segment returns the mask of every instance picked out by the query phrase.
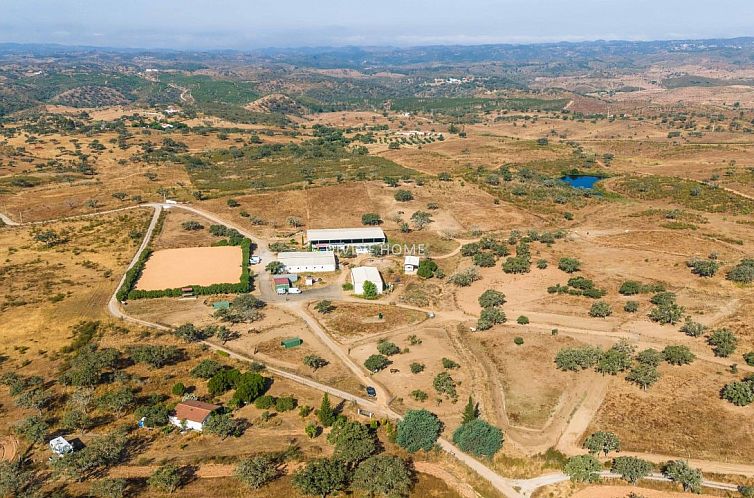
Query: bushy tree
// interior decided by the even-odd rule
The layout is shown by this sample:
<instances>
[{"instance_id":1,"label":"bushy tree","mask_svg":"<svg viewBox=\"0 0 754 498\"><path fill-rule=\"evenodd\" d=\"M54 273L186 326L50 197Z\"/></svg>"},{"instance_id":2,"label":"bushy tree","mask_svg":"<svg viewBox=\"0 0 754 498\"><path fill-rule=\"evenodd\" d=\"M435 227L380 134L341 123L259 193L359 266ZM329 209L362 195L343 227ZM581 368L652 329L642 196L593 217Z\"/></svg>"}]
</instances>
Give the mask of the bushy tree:
<instances>
[{"instance_id":1,"label":"bushy tree","mask_svg":"<svg viewBox=\"0 0 754 498\"><path fill-rule=\"evenodd\" d=\"M281 476L282 474L279 468L278 460L274 457L269 455L260 455L241 460L237 465L235 469L235 475L243 484L252 489L258 489Z\"/></svg>"},{"instance_id":2,"label":"bushy tree","mask_svg":"<svg viewBox=\"0 0 754 498\"><path fill-rule=\"evenodd\" d=\"M446 372L440 372L435 378L433 382L433 386L438 394L443 394L451 398L456 398L457 394L456 389L456 384L453 378Z\"/></svg>"},{"instance_id":3,"label":"bushy tree","mask_svg":"<svg viewBox=\"0 0 754 498\"><path fill-rule=\"evenodd\" d=\"M127 486L127 481L124 479L114 478L105 478L93 482L90 491L91 495L98 498L122 498L126 496Z\"/></svg>"},{"instance_id":4,"label":"bushy tree","mask_svg":"<svg viewBox=\"0 0 754 498\"><path fill-rule=\"evenodd\" d=\"M623 295L634 295L638 294L642 292L642 286L639 282L635 281L624 281L621 285L619 289L619 293Z\"/></svg>"},{"instance_id":5,"label":"bushy tree","mask_svg":"<svg viewBox=\"0 0 754 498\"><path fill-rule=\"evenodd\" d=\"M564 473L568 475L573 482L586 482L591 483L599 481L599 473L602 469L599 461L593 455L580 455L569 458L564 467Z\"/></svg>"},{"instance_id":6,"label":"bushy tree","mask_svg":"<svg viewBox=\"0 0 754 498\"><path fill-rule=\"evenodd\" d=\"M604 453L606 457L611 451L620 451L621 445L620 441L617 435L611 432L603 431L599 431L591 434L584 442L583 447L588 450L591 454L595 455L599 453Z\"/></svg>"},{"instance_id":7,"label":"bushy tree","mask_svg":"<svg viewBox=\"0 0 754 498\"><path fill-rule=\"evenodd\" d=\"M394 197L396 201L403 202L407 202L413 200L413 194L409 191L404 189L400 189L395 192Z\"/></svg>"},{"instance_id":8,"label":"bushy tree","mask_svg":"<svg viewBox=\"0 0 754 498\"><path fill-rule=\"evenodd\" d=\"M739 381L735 381L724 386L721 392L721 397L737 406L746 406L754 402L754 377L749 380Z\"/></svg>"},{"instance_id":9,"label":"bushy tree","mask_svg":"<svg viewBox=\"0 0 754 498\"><path fill-rule=\"evenodd\" d=\"M453 434L453 441L462 451L479 456L491 457L501 449L504 441L503 431L478 418L472 420L461 425Z\"/></svg>"},{"instance_id":10,"label":"bushy tree","mask_svg":"<svg viewBox=\"0 0 754 498\"><path fill-rule=\"evenodd\" d=\"M219 436L223 440L229 437L240 437L244 432L248 424L245 420L233 418L229 413L212 413L205 422L203 428L205 432Z\"/></svg>"},{"instance_id":11,"label":"bushy tree","mask_svg":"<svg viewBox=\"0 0 754 498\"><path fill-rule=\"evenodd\" d=\"M368 458L360 464L353 475L352 486L357 489L363 491L368 496L375 496L398 497L408 495L413 485L413 475L406 462L399 457L391 455L377 455Z\"/></svg>"},{"instance_id":12,"label":"bushy tree","mask_svg":"<svg viewBox=\"0 0 754 498\"><path fill-rule=\"evenodd\" d=\"M190 372L191 376L203 379L210 379L216 374L224 368L224 366L218 362L214 360L210 359L205 359L195 366Z\"/></svg>"},{"instance_id":13,"label":"bushy tree","mask_svg":"<svg viewBox=\"0 0 754 498\"><path fill-rule=\"evenodd\" d=\"M613 375L626 370L631 366L632 355L634 350L627 342L622 341L613 346L603 353L597 362L596 369L600 373Z\"/></svg>"},{"instance_id":14,"label":"bushy tree","mask_svg":"<svg viewBox=\"0 0 754 498\"><path fill-rule=\"evenodd\" d=\"M708 341L713 350L714 356L723 357L729 357L736 349L738 340L735 334L728 329L724 328L715 331L709 336Z\"/></svg>"},{"instance_id":15,"label":"bushy tree","mask_svg":"<svg viewBox=\"0 0 754 498\"><path fill-rule=\"evenodd\" d=\"M335 307L330 300L320 300L315 305L315 310L322 314L326 314L330 313L335 310Z\"/></svg>"},{"instance_id":16,"label":"bushy tree","mask_svg":"<svg viewBox=\"0 0 754 498\"><path fill-rule=\"evenodd\" d=\"M653 348L649 348L642 351L637 354L636 358L639 363L644 364L655 367L659 366L660 363L663 359L663 354Z\"/></svg>"},{"instance_id":17,"label":"bushy tree","mask_svg":"<svg viewBox=\"0 0 754 498\"><path fill-rule=\"evenodd\" d=\"M458 272L450 276L448 280L450 283L459 287L468 287L474 282L482 278L477 269L472 267Z\"/></svg>"},{"instance_id":18,"label":"bushy tree","mask_svg":"<svg viewBox=\"0 0 754 498\"><path fill-rule=\"evenodd\" d=\"M719 262L713 259L693 259L687 262L687 264L691 269L693 274L703 277L713 277L718 270L720 265Z\"/></svg>"},{"instance_id":19,"label":"bushy tree","mask_svg":"<svg viewBox=\"0 0 754 498\"><path fill-rule=\"evenodd\" d=\"M303 358L303 363L310 368L317 370L329 364L329 362L323 358L317 355L311 354L313 355L308 355Z\"/></svg>"},{"instance_id":20,"label":"bushy tree","mask_svg":"<svg viewBox=\"0 0 754 498\"><path fill-rule=\"evenodd\" d=\"M507 319L505 313L498 307L487 307L483 309L477 322L477 329L481 331L490 329L496 324L506 323Z\"/></svg>"},{"instance_id":21,"label":"bushy tree","mask_svg":"<svg viewBox=\"0 0 754 498\"><path fill-rule=\"evenodd\" d=\"M174 346L162 345L140 345L138 346L130 346L127 350L132 360L137 363L145 363L154 368L161 368L165 366L175 364L184 358L184 352Z\"/></svg>"},{"instance_id":22,"label":"bushy tree","mask_svg":"<svg viewBox=\"0 0 754 498\"><path fill-rule=\"evenodd\" d=\"M382 223L380 216L376 213L366 213L362 215L361 220L363 225L378 225Z\"/></svg>"},{"instance_id":23,"label":"bushy tree","mask_svg":"<svg viewBox=\"0 0 754 498\"><path fill-rule=\"evenodd\" d=\"M381 340L383 341L378 342L377 347L379 353L386 356L390 356L398 354L401 352L400 348L395 344L391 342L386 340Z\"/></svg>"},{"instance_id":24,"label":"bushy tree","mask_svg":"<svg viewBox=\"0 0 754 498\"><path fill-rule=\"evenodd\" d=\"M368 280L363 283L362 290L363 288L362 297L365 299L370 299L368 300L376 299L378 296L377 288L376 284Z\"/></svg>"},{"instance_id":25,"label":"bushy tree","mask_svg":"<svg viewBox=\"0 0 754 498\"><path fill-rule=\"evenodd\" d=\"M624 305L624 311L630 313L634 313L638 311L639 309L639 303L635 301L627 301Z\"/></svg>"},{"instance_id":26,"label":"bushy tree","mask_svg":"<svg viewBox=\"0 0 754 498\"><path fill-rule=\"evenodd\" d=\"M606 302L601 300L593 303L590 309L589 314L590 316L604 318L612 314L612 307Z\"/></svg>"},{"instance_id":27,"label":"bushy tree","mask_svg":"<svg viewBox=\"0 0 754 498\"><path fill-rule=\"evenodd\" d=\"M183 479L180 468L174 464L168 463L158 468L147 480L149 486L159 491L172 493L181 486Z\"/></svg>"},{"instance_id":28,"label":"bushy tree","mask_svg":"<svg viewBox=\"0 0 754 498\"><path fill-rule=\"evenodd\" d=\"M687 335L693 337L700 337L706 331L706 327L702 324L698 322L693 321L690 317L686 317L685 323L681 326L680 330Z\"/></svg>"},{"instance_id":29,"label":"bushy tree","mask_svg":"<svg viewBox=\"0 0 754 498\"><path fill-rule=\"evenodd\" d=\"M309 496L319 496L324 498L336 492L345 488L348 476L346 467L339 461L331 459L317 459L311 461L302 469L293 474L292 484L303 494Z\"/></svg>"},{"instance_id":30,"label":"bushy tree","mask_svg":"<svg viewBox=\"0 0 754 498\"><path fill-rule=\"evenodd\" d=\"M371 372L376 372L382 370L388 366L392 363L386 356L379 354L370 355L364 363L366 369Z\"/></svg>"},{"instance_id":31,"label":"bushy tree","mask_svg":"<svg viewBox=\"0 0 754 498\"><path fill-rule=\"evenodd\" d=\"M581 266L581 262L576 258L569 257L559 258L558 264L558 268L563 271L567 273L573 273L580 270Z\"/></svg>"},{"instance_id":32,"label":"bushy tree","mask_svg":"<svg viewBox=\"0 0 754 498\"><path fill-rule=\"evenodd\" d=\"M31 444L41 443L45 440L49 427L45 419L39 415L34 415L17 422L13 427L16 434Z\"/></svg>"},{"instance_id":33,"label":"bushy tree","mask_svg":"<svg viewBox=\"0 0 754 498\"><path fill-rule=\"evenodd\" d=\"M438 265L432 260L427 258L420 261L417 271L418 276L423 279L428 279L434 277L438 269Z\"/></svg>"},{"instance_id":34,"label":"bushy tree","mask_svg":"<svg viewBox=\"0 0 754 498\"><path fill-rule=\"evenodd\" d=\"M700 493L703 476L700 471L689 466L687 462L679 460L669 462L663 467L663 472L667 477L683 486L684 491L696 493Z\"/></svg>"},{"instance_id":35,"label":"bushy tree","mask_svg":"<svg viewBox=\"0 0 754 498\"><path fill-rule=\"evenodd\" d=\"M651 309L648 315L652 321L662 324L675 324L680 320L684 313L684 308L674 302L668 303L660 304Z\"/></svg>"},{"instance_id":36,"label":"bushy tree","mask_svg":"<svg viewBox=\"0 0 754 498\"><path fill-rule=\"evenodd\" d=\"M375 436L367 426L356 421L351 421L345 418L339 418L332 427L332 430L327 439L329 443L334 445L335 449L333 457L348 464L353 465L369 457L377 451L377 444Z\"/></svg>"},{"instance_id":37,"label":"bushy tree","mask_svg":"<svg viewBox=\"0 0 754 498\"><path fill-rule=\"evenodd\" d=\"M727 279L737 283L748 284L754 282L754 259L744 259L726 274Z\"/></svg>"},{"instance_id":38,"label":"bushy tree","mask_svg":"<svg viewBox=\"0 0 754 498\"><path fill-rule=\"evenodd\" d=\"M478 299L479 305L483 308L488 308L496 306L502 306L505 302L505 294L496 290L488 289L481 294Z\"/></svg>"},{"instance_id":39,"label":"bushy tree","mask_svg":"<svg viewBox=\"0 0 754 498\"><path fill-rule=\"evenodd\" d=\"M663 359L668 363L672 365L683 365L692 363L696 357L686 345L668 345L662 350Z\"/></svg>"},{"instance_id":40,"label":"bushy tree","mask_svg":"<svg viewBox=\"0 0 754 498\"><path fill-rule=\"evenodd\" d=\"M634 485L641 479L649 475L653 469L653 463L638 458L629 456L621 456L614 459L612 463L611 470L613 473L618 474L625 480L631 484Z\"/></svg>"},{"instance_id":41,"label":"bushy tree","mask_svg":"<svg viewBox=\"0 0 754 498\"><path fill-rule=\"evenodd\" d=\"M646 364L639 364L631 369L631 370L626 377L627 380L636 384L644 390L645 390L659 380L660 375L656 367Z\"/></svg>"},{"instance_id":42,"label":"bushy tree","mask_svg":"<svg viewBox=\"0 0 754 498\"><path fill-rule=\"evenodd\" d=\"M429 451L436 443L442 429L442 424L436 415L426 410L408 410L403 418L397 424L396 443L403 448L412 453L421 450Z\"/></svg>"}]
</instances>

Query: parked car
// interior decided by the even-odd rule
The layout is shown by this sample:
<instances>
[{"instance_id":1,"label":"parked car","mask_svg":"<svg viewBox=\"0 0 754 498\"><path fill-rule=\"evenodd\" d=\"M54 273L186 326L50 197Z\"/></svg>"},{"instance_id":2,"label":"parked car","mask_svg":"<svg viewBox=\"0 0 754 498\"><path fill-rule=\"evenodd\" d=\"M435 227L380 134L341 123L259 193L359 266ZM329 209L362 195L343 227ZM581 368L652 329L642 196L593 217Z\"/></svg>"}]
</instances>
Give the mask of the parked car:
<instances>
[{"instance_id":1,"label":"parked car","mask_svg":"<svg viewBox=\"0 0 754 498\"><path fill-rule=\"evenodd\" d=\"M302 290L296 287L291 287L288 289L288 293L291 294L301 294L302 292Z\"/></svg>"},{"instance_id":2,"label":"parked car","mask_svg":"<svg viewBox=\"0 0 754 498\"><path fill-rule=\"evenodd\" d=\"M371 386L367 386L366 389L366 395L372 398L376 397L377 394L375 388Z\"/></svg>"},{"instance_id":3,"label":"parked car","mask_svg":"<svg viewBox=\"0 0 754 498\"><path fill-rule=\"evenodd\" d=\"M249 261L251 265L255 265L260 263L261 262L261 258L258 256L252 256Z\"/></svg>"}]
</instances>

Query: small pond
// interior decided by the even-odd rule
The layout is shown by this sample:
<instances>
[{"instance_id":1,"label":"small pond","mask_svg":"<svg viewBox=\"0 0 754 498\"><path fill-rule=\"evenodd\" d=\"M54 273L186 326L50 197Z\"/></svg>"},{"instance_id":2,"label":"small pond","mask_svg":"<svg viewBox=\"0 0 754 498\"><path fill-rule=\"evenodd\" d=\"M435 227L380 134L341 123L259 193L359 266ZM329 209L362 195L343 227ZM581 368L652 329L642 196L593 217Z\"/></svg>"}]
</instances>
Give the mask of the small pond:
<instances>
[{"instance_id":1,"label":"small pond","mask_svg":"<svg viewBox=\"0 0 754 498\"><path fill-rule=\"evenodd\" d=\"M568 175L561 178L561 180L576 188L590 189L594 188L595 183L604 178L596 176L574 176Z\"/></svg>"}]
</instances>

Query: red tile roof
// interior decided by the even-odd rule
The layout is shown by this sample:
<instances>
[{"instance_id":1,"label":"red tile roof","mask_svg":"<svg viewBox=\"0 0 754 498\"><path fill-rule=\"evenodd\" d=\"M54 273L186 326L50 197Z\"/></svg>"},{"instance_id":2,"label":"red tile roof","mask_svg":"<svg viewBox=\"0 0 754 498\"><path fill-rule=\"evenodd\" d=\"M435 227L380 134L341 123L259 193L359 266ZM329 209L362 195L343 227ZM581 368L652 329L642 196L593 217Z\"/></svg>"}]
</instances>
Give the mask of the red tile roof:
<instances>
[{"instance_id":1,"label":"red tile roof","mask_svg":"<svg viewBox=\"0 0 754 498\"><path fill-rule=\"evenodd\" d=\"M186 420L194 422L203 423L206 419L213 411L217 410L221 406L194 400L187 400L176 405L175 412L176 418L180 420Z\"/></svg>"}]
</instances>

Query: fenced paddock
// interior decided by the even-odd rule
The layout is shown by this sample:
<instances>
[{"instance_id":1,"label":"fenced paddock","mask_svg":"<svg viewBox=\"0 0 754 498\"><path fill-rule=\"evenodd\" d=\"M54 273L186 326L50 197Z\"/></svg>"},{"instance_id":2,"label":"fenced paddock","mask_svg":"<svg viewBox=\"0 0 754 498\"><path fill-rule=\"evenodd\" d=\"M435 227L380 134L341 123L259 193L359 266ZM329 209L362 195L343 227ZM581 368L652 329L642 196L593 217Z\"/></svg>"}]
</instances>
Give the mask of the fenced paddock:
<instances>
[{"instance_id":1,"label":"fenced paddock","mask_svg":"<svg viewBox=\"0 0 754 498\"><path fill-rule=\"evenodd\" d=\"M179 288L190 285L208 286L214 284L237 283L241 276L242 248L238 246L221 246L217 247L203 247L168 249L153 252L147 261L141 275L135 287L136 290L153 291L165 289Z\"/></svg>"}]
</instances>

